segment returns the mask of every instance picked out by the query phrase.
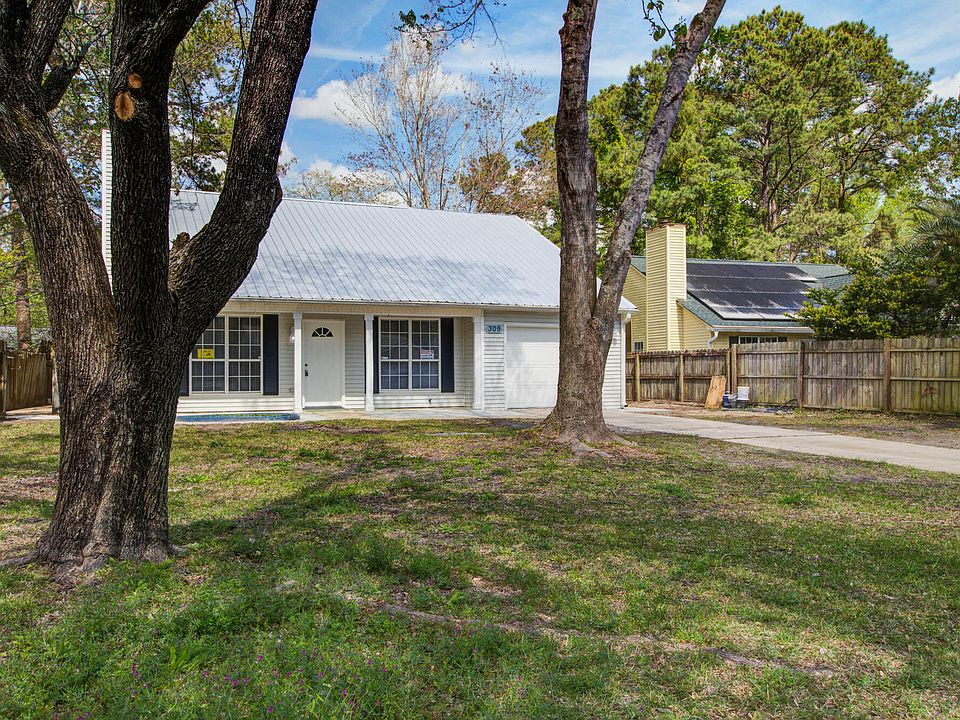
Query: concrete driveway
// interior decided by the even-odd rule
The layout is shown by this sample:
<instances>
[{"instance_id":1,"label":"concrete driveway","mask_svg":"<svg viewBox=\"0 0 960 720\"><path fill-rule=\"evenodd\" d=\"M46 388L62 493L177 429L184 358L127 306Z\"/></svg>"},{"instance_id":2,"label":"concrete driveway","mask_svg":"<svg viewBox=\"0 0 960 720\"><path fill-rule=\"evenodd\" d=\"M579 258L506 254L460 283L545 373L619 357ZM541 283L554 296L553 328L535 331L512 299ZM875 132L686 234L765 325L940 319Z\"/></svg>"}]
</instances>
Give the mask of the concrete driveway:
<instances>
[{"instance_id":1,"label":"concrete driveway","mask_svg":"<svg viewBox=\"0 0 960 720\"><path fill-rule=\"evenodd\" d=\"M681 435L691 435L734 443L771 449L825 456L883 462L932 471L960 473L960 450L918 444L827 433L814 431L742 424L656 414L632 408L606 412L608 423L624 434L640 432L657 432Z\"/></svg>"}]
</instances>

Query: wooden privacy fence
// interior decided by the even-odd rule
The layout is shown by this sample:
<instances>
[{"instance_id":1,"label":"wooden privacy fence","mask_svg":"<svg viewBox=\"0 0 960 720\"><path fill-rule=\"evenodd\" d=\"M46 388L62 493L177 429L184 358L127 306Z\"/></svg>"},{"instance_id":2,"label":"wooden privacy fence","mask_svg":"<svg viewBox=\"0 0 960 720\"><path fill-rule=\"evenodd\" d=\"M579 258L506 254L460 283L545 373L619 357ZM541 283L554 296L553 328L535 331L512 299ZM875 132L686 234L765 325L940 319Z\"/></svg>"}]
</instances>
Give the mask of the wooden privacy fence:
<instances>
[{"instance_id":1,"label":"wooden privacy fence","mask_svg":"<svg viewBox=\"0 0 960 720\"><path fill-rule=\"evenodd\" d=\"M727 350L695 350L678 352L649 352L626 355L627 400L668 400L684 402L704 402L712 375L727 375Z\"/></svg>"},{"instance_id":2,"label":"wooden privacy fence","mask_svg":"<svg viewBox=\"0 0 960 720\"><path fill-rule=\"evenodd\" d=\"M52 404L52 361L48 346L44 346L39 350L8 350L0 340L0 409L6 411Z\"/></svg>"},{"instance_id":3,"label":"wooden privacy fence","mask_svg":"<svg viewBox=\"0 0 960 720\"><path fill-rule=\"evenodd\" d=\"M853 409L899 412L960 413L960 338L921 338L883 340L803 341L732 346L729 350L639 353L627 356L628 399L703 402L710 375L725 375L730 392L741 386L750 387L750 402L775 406L794 400L802 407L833 409Z\"/></svg>"}]
</instances>

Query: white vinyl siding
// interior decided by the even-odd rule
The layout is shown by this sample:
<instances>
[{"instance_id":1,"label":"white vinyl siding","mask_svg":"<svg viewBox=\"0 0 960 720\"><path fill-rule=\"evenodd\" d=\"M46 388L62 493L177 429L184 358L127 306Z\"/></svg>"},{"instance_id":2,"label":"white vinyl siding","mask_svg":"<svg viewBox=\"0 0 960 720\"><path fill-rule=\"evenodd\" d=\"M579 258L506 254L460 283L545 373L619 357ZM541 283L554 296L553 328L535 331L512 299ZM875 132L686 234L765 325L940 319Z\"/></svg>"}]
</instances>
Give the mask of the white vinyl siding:
<instances>
[{"instance_id":1,"label":"white vinyl siding","mask_svg":"<svg viewBox=\"0 0 960 720\"><path fill-rule=\"evenodd\" d=\"M180 398L179 413L294 412L294 347L291 339L294 310L302 310L304 321L321 318L344 321L345 338L345 408L363 411L365 398L364 375L364 312L401 317L454 317L455 392L442 394L434 390L381 393L373 395L375 408L469 407L473 404L474 317L466 316L472 309L423 306L310 305L279 301L233 301L223 310L226 315L279 314L278 332L279 396L267 396L257 393L231 394L207 394ZM485 408L492 411L505 410L503 335L484 334L484 351ZM622 366L619 347L621 339L618 322L607 365L603 395L605 407L619 407L622 377ZM533 323L557 327L557 313L535 311L487 312L483 320L484 324Z\"/></svg>"},{"instance_id":2,"label":"white vinyl siding","mask_svg":"<svg viewBox=\"0 0 960 720\"><path fill-rule=\"evenodd\" d=\"M484 342L484 385L485 409L495 411L507 409L505 374L505 334L495 334L485 333ZM603 393L603 403L605 408L620 408L622 404L622 391L623 365L620 349L621 340L620 321L618 317L606 365ZM484 317L485 325L497 324L504 325L508 334L510 324L527 325L542 325L546 327L558 327L558 318L556 313L540 312L512 312L488 313Z\"/></svg>"}]
</instances>

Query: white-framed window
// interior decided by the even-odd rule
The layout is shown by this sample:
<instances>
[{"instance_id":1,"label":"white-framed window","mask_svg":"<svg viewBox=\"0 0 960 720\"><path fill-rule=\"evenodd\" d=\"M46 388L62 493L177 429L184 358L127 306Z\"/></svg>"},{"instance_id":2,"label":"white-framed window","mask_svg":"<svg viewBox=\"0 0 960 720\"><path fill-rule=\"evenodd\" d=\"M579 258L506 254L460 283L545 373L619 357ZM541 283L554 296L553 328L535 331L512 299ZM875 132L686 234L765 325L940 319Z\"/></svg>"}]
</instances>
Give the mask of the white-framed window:
<instances>
[{"instance_id":1,"label":"white-framed window","mask_svg":"<svg viewBox=\"0 0 960 720\"><path fill-rule=\"evenodd\" d=\"M380 390L440 390L440 323L438 319L412 319L380 318L379 337Z\"/></svg>"},{"instance_id":2,"label":"white-framed window","mask_svg":"<svg viewBox=\"0 0 960 720\"><path fill-rule=\"evenodd\" d=\"M644 348L644 341L638 340L633 342L633 352L638 353L643 352Z\"/></svg>"},{"instance_id":3,"label":"white-framed window","mask_svg":"<svg viewBox=\"0 0 960 720\"><path fill-rule=\"evenodd\" d=\"M229 393L262 392L262 320L260 316L217 316L202 334L191 354L191 393Z\"/></svg>"},{"instance_id":4,"label":"white-framed window","mask_svg":"<svg viewBox=\"0 0 960 720\"><path fill-rule=\"evenodd\" d=\"M225 392L225 318L217 316L203 332L195 345L191 354L191 393L208 392Z\"/></svg>"},{"instance_id":5,"label":"white-framed window","mask_svg":"<svg viewBox=\"0 0 960 720\"><path fill-rule=\"evenodd\" d=\"M734 336L730 338L730 344L762 344L783 342L787 342L788 338L784 336Z\"/></svg>"}]
</instances>

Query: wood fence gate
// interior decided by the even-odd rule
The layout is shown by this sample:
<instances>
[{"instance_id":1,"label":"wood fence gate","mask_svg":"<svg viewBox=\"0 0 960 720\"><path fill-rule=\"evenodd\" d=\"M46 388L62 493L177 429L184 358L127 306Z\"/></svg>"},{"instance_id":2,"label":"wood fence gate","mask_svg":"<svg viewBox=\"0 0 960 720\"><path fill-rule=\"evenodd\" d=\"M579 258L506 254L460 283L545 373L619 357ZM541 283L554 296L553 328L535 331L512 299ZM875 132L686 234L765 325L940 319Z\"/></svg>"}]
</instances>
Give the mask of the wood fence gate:
<instances>
[{"instance_id":1,"label":"wood fence gate","mask_svg":"<svg viewBox=\"0 0 960 720\"><path fill-rule=\"evenodd\" d=\"M4 411L47 405L52 404L52 361L48 343L44 345L38 350L8 350L0 340L0 408Z\"/></svg>"},{"instance_id":2,"label":"wood fence gate","mask_svg":"<svg viewBox=\"0 0 960 720\"><path fill-rule=\"evenodd\" d=\"M750 402L765 405L779 405L795 400L799 407L955 414L960 412L960 338L938 338L921 337L886 340L800 341L732 346L729 350L654 352L627 355L627 399L703 402L710 375L725 375L731 392L739 386L749 387Z\"/></svg>"}]
</instances>

